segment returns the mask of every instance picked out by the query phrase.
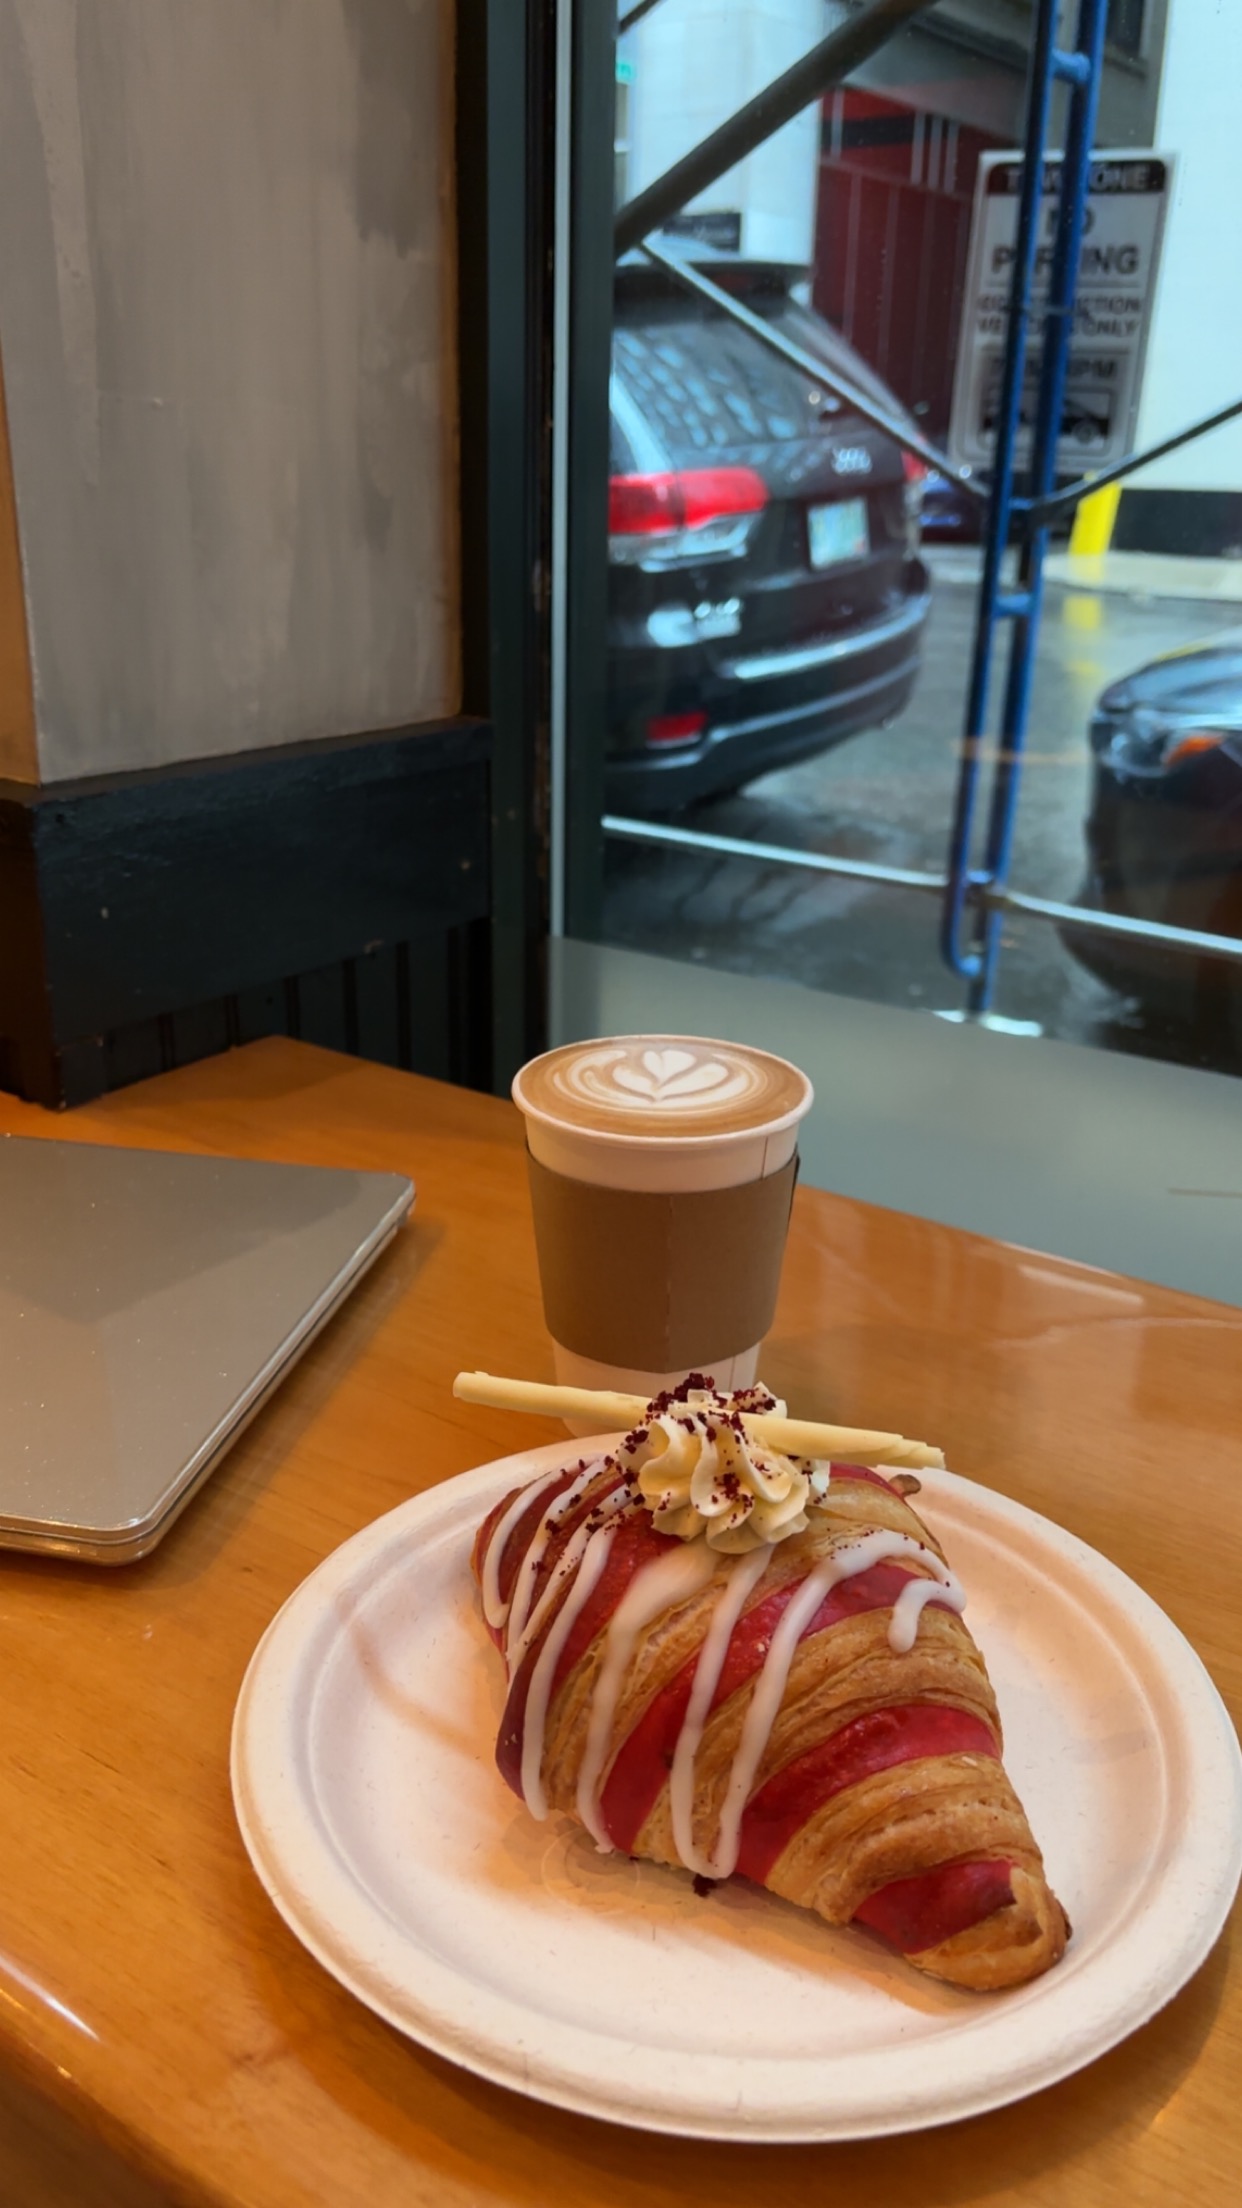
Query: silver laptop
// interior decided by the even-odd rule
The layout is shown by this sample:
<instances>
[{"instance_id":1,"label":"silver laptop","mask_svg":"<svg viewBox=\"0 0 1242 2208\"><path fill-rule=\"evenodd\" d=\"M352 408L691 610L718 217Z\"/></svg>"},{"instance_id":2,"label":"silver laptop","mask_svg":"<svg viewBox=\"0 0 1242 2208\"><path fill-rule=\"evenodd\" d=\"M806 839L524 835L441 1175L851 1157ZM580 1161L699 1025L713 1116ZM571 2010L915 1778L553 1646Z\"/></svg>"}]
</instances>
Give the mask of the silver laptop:
<instances>
[{"instance_id":1,"label":"silver laptop","mask_svg":"<svg viewBox=\"0 0 1242 2208\"><path fill-rule=\"evenodd\" d=\"M0 1136L0 1546L112 1564L133 1561L153 1548L284 1374L393 1235L413 1202L413 1184L398 1176Z\"/></svg>"}]
</instances>

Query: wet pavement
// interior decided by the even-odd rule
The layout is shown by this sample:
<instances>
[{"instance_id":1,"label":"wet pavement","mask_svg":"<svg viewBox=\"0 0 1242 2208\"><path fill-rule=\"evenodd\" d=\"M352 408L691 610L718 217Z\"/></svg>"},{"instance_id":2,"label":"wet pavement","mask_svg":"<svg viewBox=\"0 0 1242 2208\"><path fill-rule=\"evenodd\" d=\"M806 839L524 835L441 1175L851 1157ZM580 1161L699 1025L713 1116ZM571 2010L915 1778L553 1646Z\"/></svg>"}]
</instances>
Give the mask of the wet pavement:
<instances>
[{"instance_id":1,"label":"wet pavement","mask_svg":"<svg viewBox=\"0 0 1242 2208\"><path fill-rule=\"evenodd\" d=\"M661 850L609 841L605 885L605 941L633 948L891 1004L958 1012L965 992L941 961L937 943L939 904L935 897L714 854ZM973 628L975 555L956 548L931 555L935 585L919 685L907 710L891 728L866 733L811 762L764 777L737 795L703 802L675 818L684 826L912 869L943 871L957 776L957 753ZM1084 873L1082 823L1090 780L1086 728L1094 698L1105 685L1159 653L1240 625L1238 604L1078 591L1056 583L1048 587L1010 881L1014 889L1072 902ZM1023 920L1006 925L994 1009L1000 1017L1061 1039L1240 1071L1224 1036L1148 1015L1076 966L1047 921Z\"/></svg>"}]
</instances>

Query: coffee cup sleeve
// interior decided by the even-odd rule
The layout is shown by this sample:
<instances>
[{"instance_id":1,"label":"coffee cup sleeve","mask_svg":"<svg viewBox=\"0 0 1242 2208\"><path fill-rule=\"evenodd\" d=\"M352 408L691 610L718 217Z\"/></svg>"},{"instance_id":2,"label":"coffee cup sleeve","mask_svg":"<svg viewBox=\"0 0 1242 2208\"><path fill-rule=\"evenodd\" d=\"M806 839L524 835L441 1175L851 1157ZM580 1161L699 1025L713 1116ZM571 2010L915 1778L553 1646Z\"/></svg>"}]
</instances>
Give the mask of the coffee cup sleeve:
<instances>
[{"instance_id":1,"label":"coffee cup sleeve","mask_svg":"<svg viewBox=\"0 0 1242 2208\"><path fill-rule=\"evenodd\" d=\"M798 1162L797 1155L771 1176L732 1187L697 1191L653 1192L603 1187L561 1175L527 1153L530 1187L546 1323L555 1342L585 1358L637 1370L668 1372L705 1369L761 1342L774 1315Z\"/></svg>"}]
</instances>

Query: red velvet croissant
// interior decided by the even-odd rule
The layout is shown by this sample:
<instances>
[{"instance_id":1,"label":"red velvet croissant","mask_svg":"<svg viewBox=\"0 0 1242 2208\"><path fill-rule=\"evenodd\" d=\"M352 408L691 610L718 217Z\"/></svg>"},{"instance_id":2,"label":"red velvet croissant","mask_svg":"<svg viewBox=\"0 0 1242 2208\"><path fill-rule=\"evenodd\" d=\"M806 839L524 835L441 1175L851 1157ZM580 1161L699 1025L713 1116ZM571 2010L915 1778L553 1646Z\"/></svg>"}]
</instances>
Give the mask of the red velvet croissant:
<instances>
[{"instance_id":1,"label":"red velvet croissant","mask_svg":"<svg viewBox=\"0 0 1242 2208\"><path fill-rule=\"evenodd\" d=\"M1058 1961L1069 1933L1023 1810L1003 1769L1000 1719L983 1660L959 1614L965 1599L936 1542L893 1481L861 1466L814 1466L758 1449L743 1433L736 1397L663 1397L613 1455L575 1462L505 1498L478 1531L473 1558L489 1629L506 1658L510 1685L496 1753L501 1773L537 1816L555 1808L577 1818L602 1846L690 1870L700 1882L740 1874L837 1925L864 1924L931 1976L983 1991L1024 1983Z\"/></svg>"}]
</instances>

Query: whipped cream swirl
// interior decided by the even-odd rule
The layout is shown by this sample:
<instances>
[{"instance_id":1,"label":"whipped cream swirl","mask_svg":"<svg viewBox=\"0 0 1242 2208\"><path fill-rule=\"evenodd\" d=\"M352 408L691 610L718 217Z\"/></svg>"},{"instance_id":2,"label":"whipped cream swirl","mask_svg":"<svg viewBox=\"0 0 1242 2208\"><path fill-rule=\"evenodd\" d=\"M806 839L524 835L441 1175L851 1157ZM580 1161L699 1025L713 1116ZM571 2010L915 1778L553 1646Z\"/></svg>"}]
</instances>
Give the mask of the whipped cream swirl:
<instances>
[{"instance_id":1,"label":"whipped cream swirl","mask_svg":"<svg viewBox=\"0 0 1242 2208\"><path fill-rule=\"evenodd\" d=\"M808 1506L826 1491L829 1470L767 1448L746 1433L742 1413L785 1412L785 1406L760 1387L724 1396L694 1374L681 1390L657 1397L649 1406L644 1422L628 1436L617 1458L650 1512L657 1530L688 1542L704 1536L709 1547L723 1553L739 1554L767 1547L806 1529Z\"/></svg>"}]
</instances>

